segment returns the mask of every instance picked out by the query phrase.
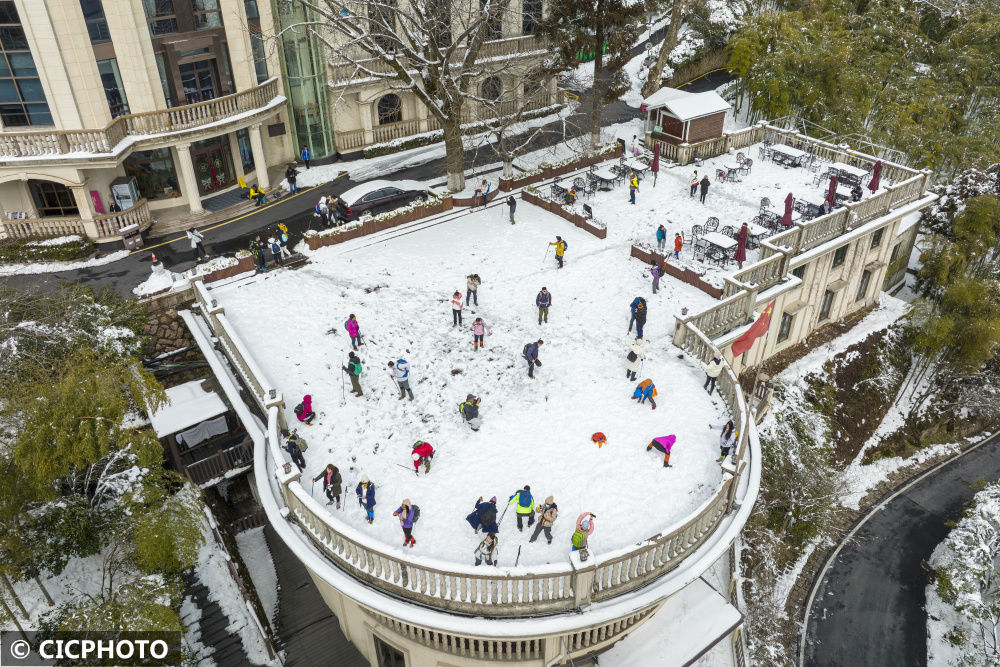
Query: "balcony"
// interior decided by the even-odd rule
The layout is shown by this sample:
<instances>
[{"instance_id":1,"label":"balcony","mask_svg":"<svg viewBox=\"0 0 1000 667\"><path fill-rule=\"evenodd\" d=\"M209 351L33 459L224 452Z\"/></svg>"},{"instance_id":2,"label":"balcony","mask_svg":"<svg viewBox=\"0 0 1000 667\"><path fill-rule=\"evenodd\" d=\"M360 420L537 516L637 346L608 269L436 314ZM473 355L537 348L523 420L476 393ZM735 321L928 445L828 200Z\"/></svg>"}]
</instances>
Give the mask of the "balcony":
<instances>
[{"instance_id":1,"label":"balcony","mask_svg":"<svg viewBox=\"0 0 1000 667\"><path fill-rule=\"evenodd\" d=\"M335 133L337 147L342 152L361 150L367 147L442 129L437 118L429 116L424 118L411 119L375 126L371 130L361 129ZM500 102L499 115L510 116L520 111L529 112L556 105L558 99L556 95L544 90L530 99L513 99ZM497 112L492 110L486 111L480 106L467 103L462 114L462 125L467 126L497 118Z\"/></svg>"},{"instance_id":2,"label":"balcony","mask_svg":"<svg viewBox=\"0 0 1000 667\"><path fill-rule=\"evenodd\" d=\"M350 47L335 54L333 63L328 68L328 78L331 85L347 85L369 81L373 78L372 74L388 75L394 71L389 64L379 59L373 58L364 50L356 47ZM527 35L487 42L482 45L479 59L489 59L543 52L548 46L543 38L533 35ZM460 48L455 51L453 61L460 61L466 51ZM358 66L347 60L357 63L367 71L360 71Z\"/></svg>"},{"instance_id":3,"label":"balcony","mask_svg":"<svg viewBox=\"0 0 1000 667\"><path fill-rule=\"evenodd\" d=\"M7 160L65 158L119 157L123 151L141 147L142 142L160 138L164 135L194 130L238 117L243 118L255 111L261 112L273 107L282 100L277 79L272 78L259 86L208 101L161 110L119 116L101 129L0 132L0 164Z\"/></svg>"},{"instance_id":4,"label":"balcony","mask_svg":"<svg viewBox=\"0 0 1000 667\"><path fill-rule=\"evenodd\" d=\"M143 231L147 230L154 222L149 210L146 199L142 199L134 206L123 211L97 216L90 220L85 220L80 217L51 217L2 221L3 230L10 239L47 238L74 235L92 239L99 243L121 240L121 229L136 224Z\"/></svg>"}]
</instances>

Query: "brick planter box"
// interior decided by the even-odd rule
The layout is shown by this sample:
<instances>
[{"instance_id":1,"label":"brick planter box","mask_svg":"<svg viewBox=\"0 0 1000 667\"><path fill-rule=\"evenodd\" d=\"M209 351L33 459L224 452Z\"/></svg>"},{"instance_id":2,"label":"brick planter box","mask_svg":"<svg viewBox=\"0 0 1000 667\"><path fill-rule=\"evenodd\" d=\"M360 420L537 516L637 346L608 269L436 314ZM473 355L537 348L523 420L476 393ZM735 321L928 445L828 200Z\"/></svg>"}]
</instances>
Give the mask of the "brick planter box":
<instances>
[{"instance_id":1,"label":"brick planter box","mask_svg":"<svg viewBox=\"0 0 1000 667\"><path fill-rule=\"evenodd\" d=\"M246 272L255 270L255 267L252 256L239 259L236 265L213 271L204 276L204 282L208 283L227 278Z\"/></svg>"},{"instance_id":2,"label":"brick planter box","mask_svg":"<svg viewBox=\"0 0 1000 667\"><path fill-rule=\"evenodd\" d=\"M631 257L639 259L647 265L655 260L659 266L663 267L665 274L691 285L717 299L721 299L724 289L715 287L703 280L703 275L689 269L676 266L670 263L667 256L661 254L649 248L633 245L631 249Z\"/></svg>"},{"instance_id":3,"label":"brick planter box","mask_svg":"<svg viewBox=\"0 0 1000 667\"><path fill-rule=\"evenodd\" d=\"M474 197L462 198L452 198L454 208L455 207L468 207L481 205L481 197ZM502 189L502 187L496 190L491 190L487 195L487 202L493 201Z\"/></svg>"},{"instance_id":4,"label":"brick planter box","mask_svg":"<svg viewBox=\"0 0 1000 667\"><path fill-rule=\"evenodd\" d=\"M544 209L570 222L576 226L601 239L605 239L607 235L607 229L593 224L590 219L579 214L568 211L556 202L544 199L529 192L522 192L522 200Z\"/></svg>"},{"instance_id":5,"label":"brick planter box","mask_svg":"<svg viewBox=\"0 0 1000 667\"><path fill-rule=\"evenodd\" d=\"M309 236L305 238L306 243L310 250L315 250L321 247L337 244L387 229L442 213L453 208L454 201L450 196L435 205L406 211L380 222L370 219L365 221L359 226L332 234L321 236Z\"/></svg>"},{"instance_id":6,"label":"brick planter box","mask_svg":"<svg viewBox=\"0 0 1000 667\"><path fill-rule=\"evenodd\" d=\"M507 191L527 186L541 181L558 177L599 163L607 160L622 157L622 146L616 142L614 150L601 154L583 157L569 164L558 167L543 167L541 173L519 179L500 179L500 190Z\"/></svg>"}]
</instances>

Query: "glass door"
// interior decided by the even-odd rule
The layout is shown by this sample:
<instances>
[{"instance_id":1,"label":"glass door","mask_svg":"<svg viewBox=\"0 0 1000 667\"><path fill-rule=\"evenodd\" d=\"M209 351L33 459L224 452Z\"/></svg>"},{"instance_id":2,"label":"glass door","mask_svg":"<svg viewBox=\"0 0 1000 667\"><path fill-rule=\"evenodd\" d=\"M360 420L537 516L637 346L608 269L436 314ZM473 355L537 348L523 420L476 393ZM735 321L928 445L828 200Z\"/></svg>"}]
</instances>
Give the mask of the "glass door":
<instances>
[{"instance_id":1,"label":"glass door","mask_svg":"<svg viewBox=\"0 0 1000 667\"><path fill-rule=\"evenodd\" d=\"M232 185L236 179L227 135L191 144L191 154L199 187L199 192L203 195L218 191Z\"/></svg>"},{"instance_id":2,"label":"glass door","mask_svg":"<svg viewBox=\"0 0 1000 667\"><path fill-rule=\"evenodd\" d=\"M180 64L178 67L186 103L191 104L213 99L218 96L219 87L214 58L190 63Z\"/></svg>"}]
</instances>

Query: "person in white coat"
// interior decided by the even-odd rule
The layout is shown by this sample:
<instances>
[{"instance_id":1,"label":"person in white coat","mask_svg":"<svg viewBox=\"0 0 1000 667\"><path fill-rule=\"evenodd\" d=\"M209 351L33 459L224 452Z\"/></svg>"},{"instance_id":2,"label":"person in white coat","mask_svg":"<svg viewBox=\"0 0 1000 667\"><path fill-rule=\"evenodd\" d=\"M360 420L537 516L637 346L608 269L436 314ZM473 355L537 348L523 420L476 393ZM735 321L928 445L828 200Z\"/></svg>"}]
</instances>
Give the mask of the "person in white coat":
<instances>
[{"instance_id":1,"label":"person in white coat","mask_svg":"<svg viewBox=\"0 0 1000 667\"><path fill-rule=\"evenodd\" d=\"M702 361L702 366L706 373L706 381L703 387L711 395L715 389L718 377L721 375L723 368L721 364L721 360L714 356L711 361L706 363Z\"/></svg>"},{"instance_id":2,"label":"person in white coat","mask_svg":"<svg viewBox=\"0 0 1000 667\"><path fill-rule=\"evenodd\" d=\"M642 338L636 338L633 342L627 335L625 340L627 351L625 360L626 374L627 379L635 381L645 357L644 346L644 342Z\"/></svg>"},{"instance_id":3,"label":"person in white coat","mask_svg":"<svg viewBox=\"0 0 1000 667\"><path fill-rule=\"evenodd\" d=\"M203 245L204 237L197 229L192 229L185 232L190 242L194 257L192 258L197 261L200 256L208 257L208 254Z\"/></svg>"}]
</instances>

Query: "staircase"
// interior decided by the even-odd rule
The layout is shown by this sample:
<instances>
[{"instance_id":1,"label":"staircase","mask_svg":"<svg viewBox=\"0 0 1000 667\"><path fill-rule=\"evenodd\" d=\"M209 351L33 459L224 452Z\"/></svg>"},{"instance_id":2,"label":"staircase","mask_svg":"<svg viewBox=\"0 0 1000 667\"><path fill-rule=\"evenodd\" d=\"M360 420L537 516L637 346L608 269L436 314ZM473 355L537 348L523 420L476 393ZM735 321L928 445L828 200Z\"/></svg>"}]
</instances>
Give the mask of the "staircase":
<instances>
[{"instance_id":1,"label":"staircase","mask_svg":"<svg viewBox=\"0 0 1000 667\"><path fill-rule=\"evenodd\" d=\"M181 616L186 626L197 625L200 630L199 642L206 648L197 656L199 665L204 659L210 659L219 667L242 667L251 664L238 634L231 634L227 629L230 622L217 603L208 599L209 591L192 573L185 576L185 597L190 599L200 611L200 618L195 614L189 612L187 616Z\"/></svg>"}]
</instances>

